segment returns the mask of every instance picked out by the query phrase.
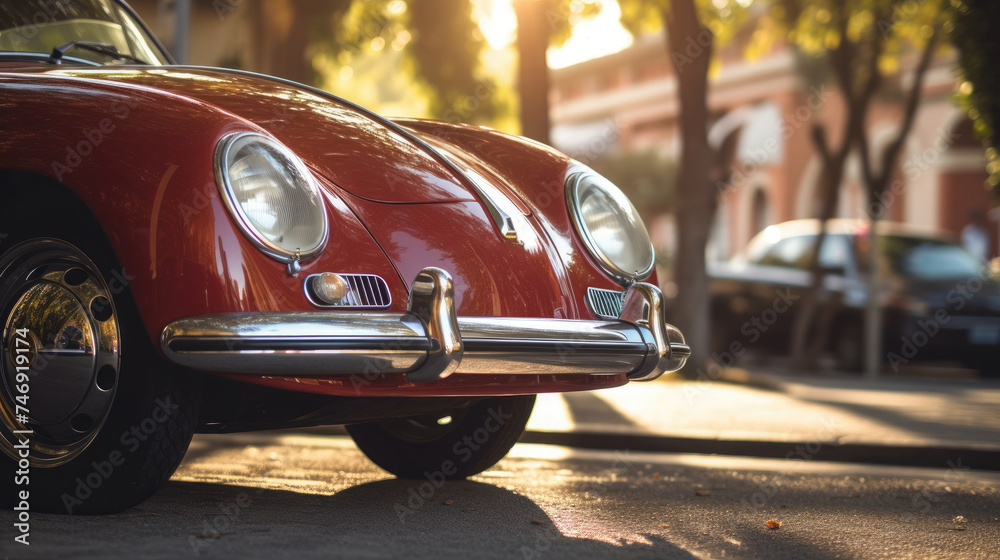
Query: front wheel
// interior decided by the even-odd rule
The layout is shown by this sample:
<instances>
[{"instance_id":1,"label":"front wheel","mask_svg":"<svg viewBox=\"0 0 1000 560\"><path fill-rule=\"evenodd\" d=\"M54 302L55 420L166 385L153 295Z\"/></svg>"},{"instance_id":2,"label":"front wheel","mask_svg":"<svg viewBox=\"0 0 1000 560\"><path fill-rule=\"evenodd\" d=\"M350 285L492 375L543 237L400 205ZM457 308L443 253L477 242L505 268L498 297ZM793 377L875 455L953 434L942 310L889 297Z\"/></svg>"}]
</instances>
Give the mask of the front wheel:
<instances>
[{"instance_id":1,"label":"front wheel","mask_svg":"<svg viewBox=\"0 0 1000 560\"><path fill-rule=\"evenodd\" d=\"M465 409L441 414L351 425L346 428L361 451L381 468L401 478L412 479L435 477L451 480L465 478L479 473L493 466L508 453L523 432L534 406L535 395L528 396L492 397L477 401Z\"/></svg>"},{"instance_id":2,"label":"front wheel","mask_svg":"<svg viewBox=\"0 0 1000 560\"><path fill-rule=\"evenodd\" d=\"M62 235L58 225L50 225L44 237L28 237L0 254L0 318L3 335L0 356L0 468L5 482L0 484L1 506L55 513L113 513L138 504L166 482L182 458L196 425L199 401L196 387L183 371L170 371L157 357L145 332L127 286L115 281L114 271L121 270L98 235L78 235L80 247L53 235Z\"/></svg>"}]
</instances>

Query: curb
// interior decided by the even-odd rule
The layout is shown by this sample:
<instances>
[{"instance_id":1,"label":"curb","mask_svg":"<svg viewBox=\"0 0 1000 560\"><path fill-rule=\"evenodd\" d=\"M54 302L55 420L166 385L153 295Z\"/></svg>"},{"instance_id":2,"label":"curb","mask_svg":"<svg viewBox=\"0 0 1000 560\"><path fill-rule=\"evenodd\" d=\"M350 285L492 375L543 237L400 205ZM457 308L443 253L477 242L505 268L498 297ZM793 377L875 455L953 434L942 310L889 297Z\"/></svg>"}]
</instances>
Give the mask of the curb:
<instances>
[{"instance_id":1,"label":"curb","mask_svg":"<svg viewBox=\"0 0 1000 560\"><path fill-rule=\"evenodd\" d=\"M741 368L731 367L723 369L722 373L719 379L721 381L756 387L758 388L780 392L787 392L787 382L778 375L756 372L752 372Z\"/></svg>"},{"instance_id":2,"label":"curb","mask_svg":"<svg viewBox=\"0 0 1000 560\"><path fill-rule=\"evenodd\" d=\"M732 440L719 440L595 432L580 432L526 431L518 442L557 445L584 449L613 450L626 449L630 451L745 456L751 457L860 463L912 467L941 468L967 468L986 471L1000 471L1000 450L934 446L929 447L805 442L787 442Z\"/></svg>"}]
</instances>

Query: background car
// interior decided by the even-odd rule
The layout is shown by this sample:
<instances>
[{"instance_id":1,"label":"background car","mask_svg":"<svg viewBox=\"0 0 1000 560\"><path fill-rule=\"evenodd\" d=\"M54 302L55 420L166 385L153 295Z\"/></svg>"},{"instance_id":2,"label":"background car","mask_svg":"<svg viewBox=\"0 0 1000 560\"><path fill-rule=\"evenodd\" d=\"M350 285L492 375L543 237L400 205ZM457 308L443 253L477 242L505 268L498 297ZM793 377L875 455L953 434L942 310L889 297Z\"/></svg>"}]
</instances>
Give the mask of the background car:
<instances>
[{"instance_id":1,"label":"background car","mask_svg":"<svg viewBox=\"0 0 1000 560\"><path fill-rule=\"evenodd\" d=\"M884 318L883 353L885 363L892 367L915 360L954 360L992 375L997 372L1000 346L1000 283L991 277L988 263L979 263L948 235L891 222L878 222L883 285L879 296ZM723 350L735 341L748 348L782 354L787 352L798 301L813 279L808 262L821 226L817 220L797 220L769 227L754 237L743 254L728 262L710 267L713 319L713 347ZM829 348L842 370L861 371L864 335L863 317L867 300L868 242L866 222L858 220L833 220L827 223L827 234L817 259L824 275L816 318L829 324Z\"/></svg>"},{"instance_id":2,"label":"background car","mask_svg":"<svg viewBox=\"0 0 1000 560\"><path fill-rule=\"evenodd\" d=\"M522 432L538 393L613 387L681 368L690 352L678 330L664 323L648 234L631 203L612 183L577 162L538 143L476 127L428 121L386 119L329 93L273 77L233 70L172 66L170 57L125 4L111 0L0 2L0 232L0 319L3 323L0 396L0 471L30 470L30 510L75 513L113 512L139 503L164 483L179 463L194 432L222 432L344 424L363 452L396 476L460 478L483 471L504 456ZM21 481L5 475L1 501L9 506Z\"/></svg>"}]
</instances>

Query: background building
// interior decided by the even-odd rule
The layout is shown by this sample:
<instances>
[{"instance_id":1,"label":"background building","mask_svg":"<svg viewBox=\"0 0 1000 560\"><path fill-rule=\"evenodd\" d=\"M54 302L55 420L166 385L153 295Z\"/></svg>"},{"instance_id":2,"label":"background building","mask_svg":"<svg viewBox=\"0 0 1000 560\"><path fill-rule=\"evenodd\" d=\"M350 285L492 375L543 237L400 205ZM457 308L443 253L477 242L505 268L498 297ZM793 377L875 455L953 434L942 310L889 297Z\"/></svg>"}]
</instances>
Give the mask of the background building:
<instances>
[{"instance_id":1,"label":"background building","mask_svg":"<svg viewBox=\"0 0 1000 560\"><path fill-rule=\"evenodd\" d=\"M821 165L809 131L815 123L828 124L828 131L837 131L846 110L835 84L809 77L821 74L792 49L779 43L768 55L750 62L744 59L739 38L720 52L720 66L710 79L709 106L715 117L708 139L725 157L718 184L720 203L711 252L721 259L741 250L750 238L769 224L819 215L815 196ZM679 157L677 84L662 32L638 38L633 45L617 53L552 71L552 143L583 161L592 164L625 152L652 150L667 158ZM938 54L926 76L917 117L895 170L894 186L882 204L885 218L942 229L959 236L974 209L988 214L992 207L982 147L973 136L971 123L950 99L956 84L954 54ZM866 127L875 154L892 140L902 117L902 106L916 60L904 58L895 84L873 102ZM855 153L848 162L836 217L865 217L865 203L860 160ZM671 243L670 227L653 218L654 237L666 245ZM997 223L988 221L992 255L997 254Z\"/></svg>"}]
</instances>

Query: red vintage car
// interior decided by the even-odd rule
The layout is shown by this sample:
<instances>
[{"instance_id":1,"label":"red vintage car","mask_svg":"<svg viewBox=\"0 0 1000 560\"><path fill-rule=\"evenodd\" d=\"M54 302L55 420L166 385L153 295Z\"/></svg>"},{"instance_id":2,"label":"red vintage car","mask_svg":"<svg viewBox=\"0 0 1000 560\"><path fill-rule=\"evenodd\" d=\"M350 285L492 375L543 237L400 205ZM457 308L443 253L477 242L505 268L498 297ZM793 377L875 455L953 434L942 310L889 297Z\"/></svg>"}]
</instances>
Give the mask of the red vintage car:
<instances>
[{"instance_id":1,"label":"red vintage car","mask_svg":"<svg viewBox=\"0 0 1000 560\"><path fill-rule=\"evenodd\" d=\"M177 66L128 5L114 0L1 0L0 19L0 319L3 326L0 392L0 467L3 505L20 510L84 513L114 512L138 504L165 483L181 460L193 434L343 424L363 452L386 471L401 477L422 477L433 471L457 479L481 472L501 460L522 433L538 393L605 389L679 369L691 352L678 330L664 322L650 241L636 210L618 188L585 166L544 145L484 128L423 120L388 120L332 94L282 79L235 70Z\"/></svg>"}]
</instances>

